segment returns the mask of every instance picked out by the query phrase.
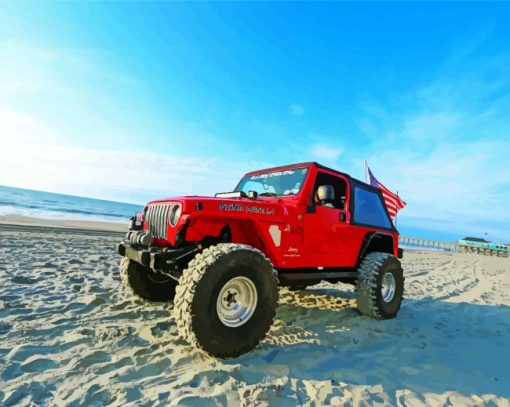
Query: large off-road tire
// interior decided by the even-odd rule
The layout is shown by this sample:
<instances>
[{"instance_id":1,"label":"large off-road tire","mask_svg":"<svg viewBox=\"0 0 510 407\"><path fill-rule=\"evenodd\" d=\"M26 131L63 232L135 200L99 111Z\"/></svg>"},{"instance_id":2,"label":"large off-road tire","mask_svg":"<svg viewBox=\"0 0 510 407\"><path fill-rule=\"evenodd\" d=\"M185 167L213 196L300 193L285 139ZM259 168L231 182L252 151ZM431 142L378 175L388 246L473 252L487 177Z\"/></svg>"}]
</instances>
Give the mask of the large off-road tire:
<instances>
[{"instance_id":1,"label":"large off-road tire","mask_svg":"<svg viewBox=\"0 0 510 407\"><path fill-rule=\"evenodd\" d=\"M260 251L248 245L223 243L208 248L194 258L183 273L176 291L174 311L179 333L187 342L213 356L223 358L236 357L253 349L266 335L272 323L278 300L278 285L277 274L268 258Z\"/></svg>"},{"instance_id":2,"label":"large off-road tire","mask_svg":"<svg viewBox=\"0 0 510 407\"><path fill-rule=\"evenodd\" d=\"M166 302L174 299L177 282L171 278L159 275L145 268L141 265L125 257L121 259L120 268L120 273L122 282L132 293L136 297L151 301Z\"/></svg>"},{"instance_id":3,"label":"large off-road tire","mask_svg":"<svg viewBox=\"0 0 510 407\"><path fill-rule=\"evenodd\" d=\"M400 261L394 256L387 253L373 252L366 255L359 267L359 274L355 288L358 309L362 313L368 316L378 319L387 319L394 318L397 314L400 308L403 296L404 286L404 279L403 272Z\"/></svg>"}]
</instances>

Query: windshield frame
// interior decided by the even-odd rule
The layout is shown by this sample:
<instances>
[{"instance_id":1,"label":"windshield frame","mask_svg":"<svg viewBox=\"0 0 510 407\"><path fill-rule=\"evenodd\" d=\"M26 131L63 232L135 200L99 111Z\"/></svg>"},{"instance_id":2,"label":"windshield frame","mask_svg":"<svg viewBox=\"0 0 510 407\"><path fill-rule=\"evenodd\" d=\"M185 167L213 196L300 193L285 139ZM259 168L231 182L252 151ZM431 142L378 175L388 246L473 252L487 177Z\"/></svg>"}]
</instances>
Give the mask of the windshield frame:
<instances>
[{"instance_id":1,"label":"windshield frame","mask_svg":"<svg viewBox=\"0 0 510 407\"><path fill-rule=\"evenodd\" d=\"M243 176L235 187L234 192L240 192L240 186L246 178L267 174L282 172L287 171L302 170L306 170L300 186L298 191L294 194L282 195L278 194L263 196L260 198L267 198L265 197L274 198L285 198L296 197L301 195L305 187L307 181L311 172L310 165L302 164L297 164L296 166L280 167L266 169L247 173ZM248 191L244 192L247 193Z\"/></svg>"}]
</instances>

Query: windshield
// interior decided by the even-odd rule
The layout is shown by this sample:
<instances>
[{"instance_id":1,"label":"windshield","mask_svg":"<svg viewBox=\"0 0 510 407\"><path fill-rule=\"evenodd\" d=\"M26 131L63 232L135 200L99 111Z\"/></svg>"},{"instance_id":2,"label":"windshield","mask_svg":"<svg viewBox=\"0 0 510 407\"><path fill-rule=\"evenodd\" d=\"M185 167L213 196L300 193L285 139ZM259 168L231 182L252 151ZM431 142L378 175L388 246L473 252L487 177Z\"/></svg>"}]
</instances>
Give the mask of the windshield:
<instances>
[{"instance_id":1,"label":"windshield","mask_svg":"<svg viewBox=\"0 0 510 407\"><path fill-rule=\"evenodd\" d=\"M259 196L284 196L295 195L299 193L305 180L306 175L308 171L308 167L301 167L299 168L269 172L261 174L251 175L245 176L241 181L235 190L237 192L243 192L247 194L249 190L257 192Z\"/></svg>"}]
</instances>

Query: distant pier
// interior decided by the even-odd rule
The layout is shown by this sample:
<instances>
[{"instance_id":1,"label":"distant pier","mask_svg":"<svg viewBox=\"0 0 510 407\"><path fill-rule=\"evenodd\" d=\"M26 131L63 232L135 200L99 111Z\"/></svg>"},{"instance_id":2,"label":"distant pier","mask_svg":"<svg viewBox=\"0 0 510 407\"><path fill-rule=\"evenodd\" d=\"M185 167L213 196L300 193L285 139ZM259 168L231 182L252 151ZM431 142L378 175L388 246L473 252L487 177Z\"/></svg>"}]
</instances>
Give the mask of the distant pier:
<instances>
[{"instance_id":1,"label":"distant pier","mask_svg":"<svg viewBox=\"0 0 510 407\"><path fill-rule=\"evenodd\" d=\"M441 251L454 252L458 252L458 244L455 242L449 242L436 240L426 239L417 237L399 236L399 246L405 249L405 248L414 249L412 248L420 249L437 250Z\"/></svg>"}]
</instances>

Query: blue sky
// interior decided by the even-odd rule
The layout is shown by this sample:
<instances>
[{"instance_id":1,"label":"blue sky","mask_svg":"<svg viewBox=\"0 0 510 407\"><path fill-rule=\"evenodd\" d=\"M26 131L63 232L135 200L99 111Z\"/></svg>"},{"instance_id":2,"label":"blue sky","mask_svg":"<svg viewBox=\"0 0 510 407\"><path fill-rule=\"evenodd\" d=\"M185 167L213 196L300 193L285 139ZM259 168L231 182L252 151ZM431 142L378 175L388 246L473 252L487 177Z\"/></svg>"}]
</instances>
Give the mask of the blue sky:
<instances>
[{"instance_id":1,"label":"blue sky","mask_svg":"<svg viewBox=\"0 0 510 407\"><path fill-rule=\"evenodd\" d=\"M138 203L157 197L179 194L209 194L230 189L244 172L264 166L314 160L362 178L365 158L380 181L399 193L409 204L399 215L398 228L405 234L455 239L464 235L484 235L496 240L510 240L510 165L510 4L506 3L275 3L13 3L0 4L0 138L4 152L0 165L0 184Z\"/></svg>"}]
</instances>

